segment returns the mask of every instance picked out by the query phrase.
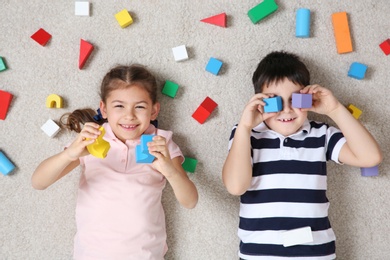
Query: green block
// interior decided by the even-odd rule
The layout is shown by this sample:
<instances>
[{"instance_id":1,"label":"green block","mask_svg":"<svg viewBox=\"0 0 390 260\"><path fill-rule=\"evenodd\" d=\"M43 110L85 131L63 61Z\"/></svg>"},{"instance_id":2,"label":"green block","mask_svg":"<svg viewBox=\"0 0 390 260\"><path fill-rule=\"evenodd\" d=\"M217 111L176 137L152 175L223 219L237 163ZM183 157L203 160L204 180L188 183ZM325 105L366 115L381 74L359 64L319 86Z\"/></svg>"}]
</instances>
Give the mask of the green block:
<instances>
[{"instance_id":1,"label":"green block","mask_svg":"<svg viewBox=\"0 0 390 260\"><path fill-rule=\"evenodd\" d=\"M7 69L7 67L2 57L0 57L0 71L3 71Z\"/></svg>"},{"instance_id":2,"label":"green block","mask_svg":"<svg viewBox=\"0 0 390 260\"><path fill-rule=\"evenodd\" d=\"M187 172L194 173L196 168L196 166L198 162L196 159L188 157L185 157L185 160L182 165L183 169Z\"/></svg>"},{"instance_id":3,"label":"green block","mask_svg":"<svg viewBox=\"0 0 390 260\"><path fill-rule=\"evenodd\" d=\"M179 85L171 81L169 81L167 80L164 85L163 90L162 88L162 93L172 98L174 98L176 96L179 86Z\"/></svg>"},{"instance_id":4,"label":"green block","mask_svg":"<svg viewBox=\"0 0 390 260\"><path fill-rule=\"evenodd\" d=\"M278 7L274 0L264 0L263 2L254 7L248 11L248 15L253 24L259 23L258 22L274 12L278 9Z\"/></svg>"}]
</instances>

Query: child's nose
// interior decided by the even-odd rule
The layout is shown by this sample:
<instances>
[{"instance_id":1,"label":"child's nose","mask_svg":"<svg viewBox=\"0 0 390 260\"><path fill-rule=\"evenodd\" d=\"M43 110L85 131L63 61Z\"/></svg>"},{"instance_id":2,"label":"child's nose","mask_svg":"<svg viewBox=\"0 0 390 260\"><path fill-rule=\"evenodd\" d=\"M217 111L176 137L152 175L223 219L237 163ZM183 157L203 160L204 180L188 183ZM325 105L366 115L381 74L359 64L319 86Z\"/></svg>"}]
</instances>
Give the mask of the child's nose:
<instances>
[{"instance_id":1,"label":"child's nose","mask_svg":"<svg viewBox=\"0 0 390 260\"><path fill-rule=\"evenodd\" d=\"M287 113L291 111L292 109L292 105L290 101L288 100L286 101L284 101L283 104L283 111Z\"/></svg>"}]
</instances>

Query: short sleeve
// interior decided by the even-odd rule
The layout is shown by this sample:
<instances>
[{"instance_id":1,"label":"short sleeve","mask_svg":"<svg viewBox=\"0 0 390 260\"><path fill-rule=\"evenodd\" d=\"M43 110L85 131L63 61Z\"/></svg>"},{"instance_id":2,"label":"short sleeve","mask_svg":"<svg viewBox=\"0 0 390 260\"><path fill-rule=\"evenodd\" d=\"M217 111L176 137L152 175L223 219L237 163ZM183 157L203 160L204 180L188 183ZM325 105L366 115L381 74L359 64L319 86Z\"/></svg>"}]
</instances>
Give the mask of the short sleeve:
<instances>
[{"instance_id":1,"label":"short sleeve","mask_svg":"<svg viewBox=\"0 0 390 260\"><path fill-rule=\"evenodd\" d=\"M343 164L339 161L339 156L341 149L346 142L345 138L340 130L334 127L328 127L327 132L327 160L331 160L339 164Z\"/></svg>"}]
</instances>

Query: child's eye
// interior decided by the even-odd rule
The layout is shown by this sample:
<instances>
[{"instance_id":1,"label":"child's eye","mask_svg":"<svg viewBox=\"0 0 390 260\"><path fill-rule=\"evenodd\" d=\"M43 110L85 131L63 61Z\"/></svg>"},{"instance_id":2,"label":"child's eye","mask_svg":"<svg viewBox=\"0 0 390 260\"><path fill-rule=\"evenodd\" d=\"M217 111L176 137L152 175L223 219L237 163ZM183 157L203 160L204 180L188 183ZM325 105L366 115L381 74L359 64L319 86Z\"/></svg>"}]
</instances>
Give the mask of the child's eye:
<instances>
[{"instance_id":1,"label":"child's eye","mask_svg":"<svg viewBox=\"0 0 390 260\"><path fill-rule=\"evenodd\" d=\"M116 105L113 107L118 108L123 108L123 105Z\"/></svg>"},{"instance_id":2,"label":"child's eye","mask_svg":"<svg viewBox=\"0 0 390 260\"><path fill-rule=\"evenodd\" d=\"M136 109L146 109L146 107L142 106L136 106Z\"/></svg>"}]
</instances>

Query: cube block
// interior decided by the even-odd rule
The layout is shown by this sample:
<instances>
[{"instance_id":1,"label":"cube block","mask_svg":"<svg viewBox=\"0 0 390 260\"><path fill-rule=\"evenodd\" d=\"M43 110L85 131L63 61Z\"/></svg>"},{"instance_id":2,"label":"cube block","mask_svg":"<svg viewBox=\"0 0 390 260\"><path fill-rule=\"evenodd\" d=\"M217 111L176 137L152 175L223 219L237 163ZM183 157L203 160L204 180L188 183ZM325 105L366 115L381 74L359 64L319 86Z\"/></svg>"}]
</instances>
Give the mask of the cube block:
<instances>
[{"instance_id":1,"label":"cube block","mask_svg":"<svg viewBox=\"0 0 390 260\"><path fill-rule=\"evenodd\" d=\"M11 93L4 91L0 90L0 120L5 120L10 104L12 100L13 96Z\"/></svg>"},{"instance_id":2,"label":"cube block","mask_svg":"<svg viewBox=\"0 0 390 260\"><path fill-rule=\"evenodd\" d=\"M85 1L76 1L75 4L75 15L78 16L89 16L90 14L90 3Z\"/></svg>"},{"instance_id":3,"label":"cube block","mask_svg":"<svg viewBox=\"0 0 390 260\"><path fill-rule=\"evenodd\" d=\"M196 159L189 157L186 156L184 161L182 165L183 169L187 172L194 173L198 162Z\"/></svg>"},{"instance_id":4,"label":"cube block","mask_svg":"<svg viewBox=\"0 0 390 260\"><path fill-rule=\"evenodd\" d=\"M164 85L163 90L162 88L162 93L172 98L174 98L176 95L179 88L179 85L171 81L169 81L167 80Z\"/></svg>"},{"instance_id":5,"label":"cube block","mask_svg":"<svg viewBox=\"0 0 390 260\"><path fill-rule=\"evenodd\" d=\"M215 75L219 75L218 74L223 64L222 61L219 60L212 57L209 60L208 64L206 66L206 71L207 71Z\"/></svg>"},{"instance_id":6,"label":"cube block","mask_svg":"<svg viewBox=\"0 0 390 260\"><path fill-rule=\"evenodd\" d=\"M267 98L262 100L267 104L264 107L264 112L266 113L277 112L282 110L282 100L280 96L275 96L277 97Z\"/></svg>"},{"instance_id":7,"label":"cube block","mask_svg":"<svg viewBox=\"0 0 390 260\"><path fill-rule=\"evenodd\" d=\"M31 36L31 38L41 45L44 46L45 46L50 39L51 39L51 35L43 29L41 28Z\"/></svg>"},{"instance_id":8,"label":"cube block","mask_svg":"<svg viewBox=\"0 0 390 260\"><path fill-rule=\"evenodd\" d=\"M175 61L181 61L186 60L188 59L188 55L187 50L185 45L182 45L172 48L172 50L174 57Z\"/></svg>"},{"instance_id":9,"label":"cube block","mask_svg":"<svg viewBox=\"0 0 390 260\"><path fill-rule=\"evenodd\" d=\"M48 119L45 124L41 126L41 128L49 137L53 137L60 131L60 127L53 121L54 120Z\"/></svg>"},{"instance_id":10,"label":"cube block","mask_svg":"<svg viewBox=\"0 0 390 260\"><path fill-rule=\"evenodd\" d=\"M293 93L292 96L292 107L299 108L311 108L312 106L312 94L305 94L297 93Z\"/></svg>"},{"instance_id":11,"label":"cube block","mask_svg":"<svg viewBox=\"0 0 390 260\"><path fill-rule=\"evenodd\" d=\"M386 40L379 45L382 50L383 51L385 55L389 55L390 53L390 39L388 39Z\"/></svg>"},{"instance_id":12,"label":"cube block","mask_svg":"<svg viewBox=\"0 0 390 260\"><path fill-rule=\"evenodd\" d=\"M359 80L363 79L365 76L366 71L368 67L365 65L361 63L355 62L353 62L350 67L348 72L348 76Z\"/></svg>"},{"instance_id":13,"label":"cube block","mask_svg":"<svg viewBox=\"0 0 390 260\"><path fill-rule=\"evenodd\" d=\"M121 28L125 28L134 22L129 12L125 9L124 9L116 14L115 13L115 17L121 27Z\"/></svg>"},{"instance_id":14,"label":"cube block","mask_svg":"<svg viewBox=\"0 0 390 260\"><path fill-rule=\"evenodd\" d=\"M375 167L361 168L361 176L365 177L369 177L378 176L379 174L379 167L377 166L373 166Z\"/></svg>"}]
</instances>

